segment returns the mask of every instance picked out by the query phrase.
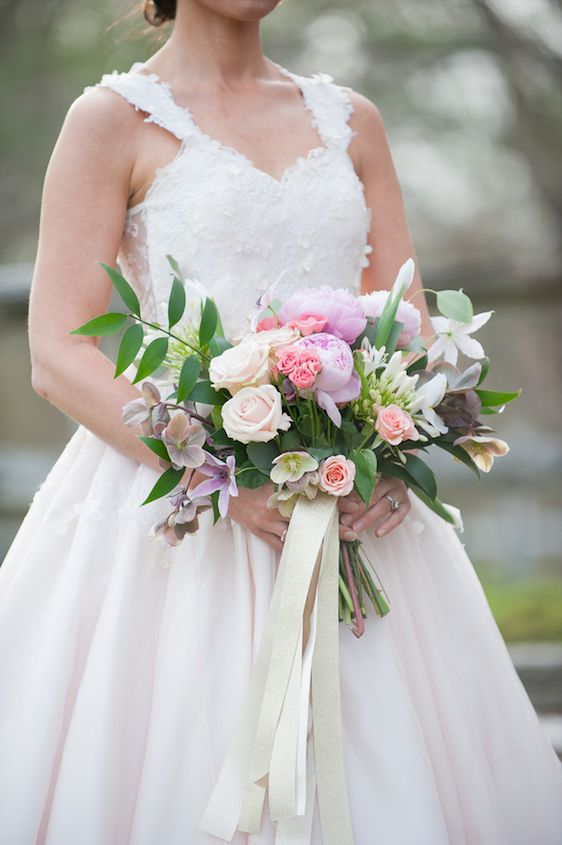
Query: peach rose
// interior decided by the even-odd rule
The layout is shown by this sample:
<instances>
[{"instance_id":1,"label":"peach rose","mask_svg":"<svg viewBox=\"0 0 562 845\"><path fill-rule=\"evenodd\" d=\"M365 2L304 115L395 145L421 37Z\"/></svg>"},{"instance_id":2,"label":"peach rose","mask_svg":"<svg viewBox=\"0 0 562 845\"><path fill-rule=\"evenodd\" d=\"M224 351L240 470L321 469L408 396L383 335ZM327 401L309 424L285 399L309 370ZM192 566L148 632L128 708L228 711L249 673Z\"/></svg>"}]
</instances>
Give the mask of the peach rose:
<instances>
[{"instance_id":1,"label":"peach rose","mask_svg":"<svg viewBox=\"0 0 562 845\"><path fill-rule=\"evenodd\" d=\"M337 455L328 458L322 461L319 468L319 485L321 490L332 495L341 496L345 496L352 492L356 470L354 463L342 455Z\"/></svg>"},{"instance_id":2,"label":"peach rose","mask_svg":"<svg viewBox=\"0 0 562 845\"><path fill-rule=\"evenodd\" d=\"M291 420L289 416L282 411L281 396L278 390L272 385L259 386L242 388L229 400L222 407L222 416L225 432L231 438L245 444L252 442L266 442L273 439L280 430L286 431L290 428Z\"/></svg>"},{"instance_id":3,"label":"peach rose","mask_svg":"<svg viewBox=\"0 0 562 845\"><path fill-rule=\"evenodd\" d=\"M308 336L313 333L317 333L322 332L327 322L327 318L325 316L316 314L307 314L299 316L297 319L290 321L287 325L298 330L302 336Z\"/></svg>"},{"instance_id":4,"label":"peach rose","mask_svg":"<svg viewBox=\"0 0 562 845\"><path fill-rule=\"evenodd\" d=\"M244 338L240 343L226 350L220 355L212 359L209 368L209 377L214 389L226 388L233 395L245 387L268 383L270 366L269 359L269 346L256 343L252 339Z\"/></svg>"},{"instance_id":5,"label":"peach rose","mask_svg":"<svg viewBox=\"0 0 562 845\"><path fill-rule=\"evenodd\" d=\"M375 428L381 438L392 445L397 445L406 440L415 440L419 439L419 433L415 427L413 420L410 414L395 404L391 404L385 407L379 407L375 424Z\"/></svg>"}]
</instances>

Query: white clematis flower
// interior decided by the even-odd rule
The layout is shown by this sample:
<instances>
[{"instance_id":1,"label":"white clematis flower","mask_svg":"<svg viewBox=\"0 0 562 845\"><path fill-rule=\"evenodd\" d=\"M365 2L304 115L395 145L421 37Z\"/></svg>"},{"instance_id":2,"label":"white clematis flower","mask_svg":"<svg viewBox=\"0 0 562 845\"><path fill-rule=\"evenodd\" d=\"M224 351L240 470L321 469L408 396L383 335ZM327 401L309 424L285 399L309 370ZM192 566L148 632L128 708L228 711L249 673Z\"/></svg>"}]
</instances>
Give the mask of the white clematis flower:
<instances>
[{"instance_id":1,"label":"white clematis flower","mask_svg":"<svg viewBox=\"0 0 562 845\"><path fill-rule=\"evenodd\" d=\"M494 312L489 310L474 316L472 320L466 323L440 316L431 317L431 322L437 338L428 350L428 364L442 356L446 362L456 365L459 351L471 358L479 359L485 357L485 353L481 344L469 335L483 326Z\"/></svg>"},{"instance_id":2,"label":"white clematis flower","mask_svg":"<svg viewBox=\"0 0 562 845\"><path fill-rule=\"evenodd\" d=\"M445 374L440 373L421 385L416 391L416 396L409 406L409 411L412 415L422 413L424 420L416 418L416 424L418 424L429 434L434 437L447 432L448 428L440 416L434 411L434 407L441 402L447 388L447 379Z\"/></svg>"}]
</instances>

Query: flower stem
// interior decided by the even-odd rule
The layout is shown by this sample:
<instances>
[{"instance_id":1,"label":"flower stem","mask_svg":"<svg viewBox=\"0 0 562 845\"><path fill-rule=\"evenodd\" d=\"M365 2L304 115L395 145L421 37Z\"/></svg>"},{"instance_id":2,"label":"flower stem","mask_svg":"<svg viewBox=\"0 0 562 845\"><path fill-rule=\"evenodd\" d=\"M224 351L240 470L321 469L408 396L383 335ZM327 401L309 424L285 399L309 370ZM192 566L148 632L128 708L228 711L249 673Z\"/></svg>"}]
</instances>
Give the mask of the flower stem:
<instances>
[{"instance_id":1,"label":"flower stem","mask_svg":"<svg viewBox=\"0 0 562 845\"><path fill-rule=\"evenodd\" d=\"M352 631L357 638L363 635L365 627L362 615L357 596L356 587L353 574L351 568L348 545L344 540L341 545L343 560L354 610L355 618L355 623L352 628Z\"/></svg>"},{"instance_id":2,"label":"flower stem","mask_svg":"<svg viewBox=\"0 0 562 845\"><path fill-rule=\"evenodd\" d=\"M146 321L134 314L129 314L128 316L140 323L163 333L176 340L203 358L208 362L210 362L211 358L196 347L193 346L189 343L176 335L156 324Z\"/></svg>"}]
</instances>

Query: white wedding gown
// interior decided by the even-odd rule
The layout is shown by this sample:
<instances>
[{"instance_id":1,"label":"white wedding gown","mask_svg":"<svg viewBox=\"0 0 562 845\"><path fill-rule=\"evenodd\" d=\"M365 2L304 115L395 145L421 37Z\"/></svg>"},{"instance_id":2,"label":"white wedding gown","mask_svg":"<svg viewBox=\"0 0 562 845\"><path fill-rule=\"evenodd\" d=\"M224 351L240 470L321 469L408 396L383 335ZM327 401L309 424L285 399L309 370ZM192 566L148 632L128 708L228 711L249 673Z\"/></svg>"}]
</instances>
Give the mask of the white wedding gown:
<instances>
[{"instance_id":1,"label":"white wedding gown","mask_svg":"<svg viewBox=\"0 0 562 845\"><path fill-rule=\"evenodd\" d=\"M38 491L0 571L0 843L6 845L211 845L219 840L197 828L234 735L276 576L278 557L267 545L233 522L213 527L208 513L202 517L200 531L175 549L147 540L148 529L166 507L166 500L139 507L158 474L123 455L80 426ZM411 494L412 508L403 523L384 538L361 537L392 603L387 617L368 616L365 635L358 641L343 623L339 626L345 765L355 845L560 845L562 841L562 768L514 668L474 570L455 531ZM176 159L160 170L144 202L128 212L118 262L137 288L145 314L162 317L171 280L166 254L175 256L186 276L200 280L215 296L229 333L238 332L259 295L283 272L282 292L320 283L357 289L369 249L366 245L371 213L348 153L351 105L347 90L325 74L304 77L280 68L297 85L321 143L276 179L200 130L187 110L175 104L170 88L137 62L128 72L105 75L99 84L112 89L182 142ZM275 829L266 810L260 835L234 834L234 845L274 845ZM317 804L313 818L312 845L322 845Z\"/></svg>"}]
</instances>

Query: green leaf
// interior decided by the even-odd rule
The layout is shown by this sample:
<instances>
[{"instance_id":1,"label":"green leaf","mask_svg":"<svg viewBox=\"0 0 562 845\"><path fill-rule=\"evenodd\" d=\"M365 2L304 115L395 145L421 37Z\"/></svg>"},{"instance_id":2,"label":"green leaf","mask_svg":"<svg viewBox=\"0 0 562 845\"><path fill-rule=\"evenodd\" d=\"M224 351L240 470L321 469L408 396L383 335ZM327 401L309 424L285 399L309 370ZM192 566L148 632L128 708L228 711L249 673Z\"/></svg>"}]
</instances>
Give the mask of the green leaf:
<instances>
[{"instance_id":1,"label":"green leaf","mask_svg":"<svg viewBox=\"0 0 562 845\"><path fill-rule=\"evenodd\" d=\"M168 254L166 257L171 267L174 272L179 278L181 281L182 275L179 266L177 262L172 256Z\"/></svg>"},{"instance_id":2,"label":"green leaf","mask_svg":"<svg viewBox=\"0 0 562 845\"><path fill-rule=\"evenodd\" d=\"M168 347L168 338L157 338L148 345L144 352L138 367L137 373L132 383L137 383L155 371L162 363L167 353Z\"/></svg>"},{"instance_id":3,"label":"green leaf","mask_svg":"<svg viewBox=\"0 0 562 845\"><path fill-rule=\"evenodd\" d=\"M387 355L392 355L396 348L396 345L404 325L403 322L397 321L395 320L392 325L386 345L386 351L385 349Z\"/></svg>"},{"instance_id":4,"label":"green leaf","mask_svg":"<svg viewBox=\"0 0 562 845\"><path fill-rule=\"evenodd\" d=\"M139 300L134 290L118 270L102 262L98 262L103 268L107 274L122 300L129 310L140 317L141 315Z\"/></svg>"},{"instance_id":5,"label":"green leaf","mask_svg":"<svg viewBox=\"0 0 562 845\"><path fill-rule=\"evenodd\" d=\"M141 324L134 323L127 328L124 333L121 340L118 352L114 377L115 378L125 371L134 360L142 345L144 334Z\"/></svg>"},{"instance_id":6,"label":"green leaf","mask_svg":"<svg viewBox=\"0 0 562 845\"><path fill-rule=\"evenodd\" d=\"M437 496L437 484L434 474L424 461L415 455L411 454L407 454L405 468L415 480L417 484L432 500Z\"/></svg>"},{"instance_id":7,"label":"green leaf","mask_svg":"<svg viewBox=\"0 0 562 845\"><path fill-rule=\"evenodd\" d=\"M485 390L480 388L476 388L475 391L478 395L481 401L483 407L503 405L512 401L521 394L521 389L516 391L508 392Z\"/></svg>"},{"instance_id":8,"label":"green leaf","mask_svg":"<svg viewBox=\"0 0 562 845\"><path fill-rule=\"evenodd\" d=\"M144 436L140 436L139 439L143 441L156 455L166 461L170 461L170 457L166 447L162 440L156 438Z\"/></svg>"},{"instance_id":9,"label":"green leaf","mask_svg":"<svg viewBox=\"0 0 562 845\"><path fill-rule=\"evenodd\" d=\"M279 454L279 450L274 442L270 442L263 443L248 443L246 450L247 454L250 461L259 471L265 474L268 478L271 470L273 461Z\"/></svg>"},{"instance_id":10,"label":"green leaf","mask_svg":"<svg viewBox=\"0 0 562 845\"><path fill-rule=\"evenodd\" d=\"M287 451L300 450L304 448L302 445L298 431L293 428L281 435L281 445L283 451Z\"/></svg>"},{"instance_id":11,"label":"green leaf","mask_svg":"<svg viewBox=\"0 0 562 845\"><path fill-rule=\"evenodd\" d=\"M230 397L226 395L224 391L216 391L208 380L201 380L195 384L190 393L189 399L190 401L199 402L212 405L223 405Z\"/></svg>"},{"instance_id":12,"label":"green leaf","mask_svg":"<svg viewBox=\"0 0 562 845\"><path fill-rule=\"evenodd\" d=\"M407 368L407 373L411 374L421 369L425 369L428 361L428 357L426 353L419 358L413 361Z\"/></svg>"},{"instance_id":13,"label":"green leaf","mask_svg":"<svg viewBox=\"0 0 562 845\"><path fill-rule=\"evenodd\" d=\"M478 385L480 385L486 377L489 371L491 363L489 357L485 357L480 361L481 367L481 371L478 382Z\"/></svg>"},{"instance_id":14,"label":"green leaf","mask_svg":"<svg viewBox=\"0 0 562 845\"><path fill-rule=\"evenodd\" d=\"M171 330L173 326L177 324L183 315L186 303L186 296L185 289L179 278L174 277L168 303L168 329Z\"/></svg>"},{"instance_id":15,"label":"green leaf","mask_svg":"<svg viewBox=\"0 0 562 845\"><path fill-rule=\"evenodd\" d=\"M459 445L455 445L442 437L438 437L433 442L434 445L439 447L448 452L461 462L471 469L480 480L480 471L478 467L467 451Z\"/></svg>"},{"instance_id":16,"label":"green leaf","mask_svg":"<svg viewBox=\"0 0 562 845\"><path fill-rule=\"evenodd\" d=\"M189 397L198 379L200 371L200 363L197 355L190 355L184 362L181 369L177 392L177 402L180 403Z\"/></svg>"},{"instance_id":17,"label":"green leaf","mask_svg":"<svg viewBox=\"0 0 562 845\"><path fill-rule=\"evenodd\" d=\"M218 506L219 496L219 491L215 491L210 495L213 513L213 526L219 521L220 517L219 504Z\"/></svg>"},{"instance_id":18,"label":"green leaf","mask_svg":"<svg viewBox=\"0 0 562 845\"><path fill-rule=\"evenodd\" d=\"M116 334L123 328L128 318L125 314L114 312L110 312L97 317L87 322L78 328L71 331L72 334L101 337Z\"/></svg>"},{"instance_id":19,"label":"green leaf","mask_svg":"<svg viewBox=\"0 0 562 845\"><path fill-rule=\"evenodd\" d=\"M209 342L209 349L212 357L216 357L221 354L226 350L232 347L232 345L228 340L221 336L222 335L216 334Z\"/></svg>"},{"instance_id":20,"label":"green leaf","mask_svg":"<svg viewBox=\"0 0 562 845\"><path fill-rule=\"evenodd\" d=\"M472 303L469 297L463 293L462 290L442 290L437 293L436 301L437 307L443 316L465 323L470 322L474 317Z\"/></svg>"},{"instance_id":21,"label":"green leaf","mask_svg":"<svg viewBox=\"0 0 562 845\"><path fill-rule=\"evenodd\" d=\"M314 458L319 462L330 456L334 455L334 450L332 446L328 446L324 447L319 447L307 448L302 451L306 451Z\"/></svg>"},{"instance_id":22,"label":"green leaf","mask_svg":"<svg viewBox=\"0 0 562 845\"><path fill-rule=\"evenodd\" d=\"M373 494L376 483L377 459L375 454L372 450L365 449L363 450L354 450L350 456L356 468L356 473L354 485L362 500L367 504L369 503Z\"/></svg>"},{"instance_id":23,"label":"green leaf","mask_svg":"<svg viewBox=\"0 0 562 845\"><path fill-rule=\"evenodd\" d=\"M218 312L215 304L212 299L207 298L204 305L201 320L199 332L199 340L202 347L207 345L214 335L218 324Z\"/></svg>"},{"instance_id":24,"label":"green leaf","mask_svg":"<svg viewBox=\"0 0 562 845\"><path fill-rule=\"evenodd\" d=\"M176 469L170 466L160 477L145 500L142 505L146 504L164 496L175 488L181 480L185 472L185 468Z\"/></svg>"},{"instance_id":25,"label":"green leaf","mask_svg":"<svg viewBox=\"0 0 562 845\"><path fill-rule=\"evenodd\" d=\"M268 476L259 470L254 468L251 463L247 462L239 467L236 473L236 481L238 486L254 489L268 482Z\"/></svg>"},{"instance_id":26,"label":"green leaf","mask_svg":"<svg viewBox=\"0 0 562 845\"><path fill-rule=\"evenodd\" d=\"M228 446L237 445L226 433L222 427L218 427L216 431L212 434L213 444L220 446ZM220 408L218 408L219 414L220 412ZM221 418L221 426L222 424L222 416Z\"/></svg>"},{"instance_id":27,"label":"green leaf","mask_svg":"<svg viewBox=\"0 0 562 845\"><path fill-rule=\"evenodd\" d=\"M426 495L423 491L418 488L414 488L414 492L420 500L424 502L428 507L447 522L454 526L455 522L454 518L446 509L440 499L436 498L432 499Z\"/></svg>"},{"instance_id":28,"label":"green leaf","mask_svg":"<svg viewBox=\"0 0 562 845\"><path fill-rule=\"evenodd\" d=\"M378 349L387 344L391 334L397 311L401 299L398 296L393 302L389 294L382 312L378 320L374 345Z\"/></svg>"}]
</instances>

